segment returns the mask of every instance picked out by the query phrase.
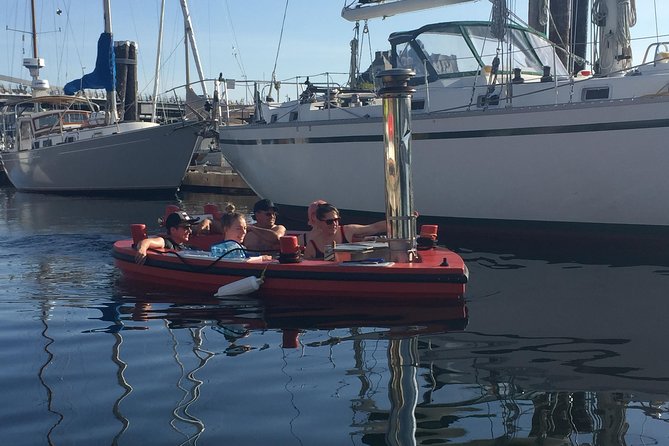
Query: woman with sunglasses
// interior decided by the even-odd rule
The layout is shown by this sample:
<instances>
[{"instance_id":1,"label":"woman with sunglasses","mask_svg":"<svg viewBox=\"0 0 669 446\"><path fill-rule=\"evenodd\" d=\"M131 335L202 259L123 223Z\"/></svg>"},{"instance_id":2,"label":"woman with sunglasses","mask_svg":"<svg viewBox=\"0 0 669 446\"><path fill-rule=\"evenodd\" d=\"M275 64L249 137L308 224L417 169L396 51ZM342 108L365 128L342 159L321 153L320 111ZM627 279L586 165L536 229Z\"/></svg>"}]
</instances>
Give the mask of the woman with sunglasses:
<instances>
[{"instance_id":1,"label":"woman with sunglasses","mask_svg":"<svg viewBox=\"0 0 669 446\"><path fill-rule=\"evenodd\" d=\"M361 240L365 237L387 232L385 220L368 225L353 224L343 225L340 224L340 213L336 207L326 202L320 200L311 204L308 211L309 219L309 225L313 228L305 235L305 250L304 257L310 259L324 259L324 250L326 246L331 246L333 242L338 244Z\"/></svg>"}]
</instances>

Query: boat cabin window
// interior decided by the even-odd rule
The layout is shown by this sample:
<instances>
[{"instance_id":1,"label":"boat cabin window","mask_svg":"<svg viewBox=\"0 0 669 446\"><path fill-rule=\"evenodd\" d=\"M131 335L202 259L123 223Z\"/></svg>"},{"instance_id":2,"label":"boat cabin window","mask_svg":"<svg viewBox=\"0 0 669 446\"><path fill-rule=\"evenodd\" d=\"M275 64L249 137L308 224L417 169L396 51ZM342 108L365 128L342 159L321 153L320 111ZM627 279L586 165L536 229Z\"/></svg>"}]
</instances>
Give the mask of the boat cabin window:
<instances>
[{"instance_id":1,"label":"boat cabin window","mask_svg":"<svg viewBox=\"0 0 669 446\"><path fill-rule=\"evenodd\" d=\"M290 113L289 120L290 121L297 121L298 119L298 113L297 111L293 111Z\"/></svg>"},{"instance_id":2,"label":"boat cabin window","mask_svg":"<svg viewBox=\"0 0 669 446\"><path fill-rule=\"evenodd\" d=\"M589 88L584 88L582 92L582 101L586 101L601 100L609 99L610 90L608 86L607 87Z\"/></svg>"},{"instance_id":3,"label":"boat cabin window","mask_svg":"<svg viewBox=\"0 0 669 446\"><path fill-rule=\"evenodd\" d=\"M277 122L278 118L278 114L272 114L270 119L270 123L274 123Z\"/></svg>"},{"instance_id":4,"label":"boat cabin window","mask_svg":"<svg viewBox=\"0 0 669 446\"><path fill-rule=\"evenodd\" d=\"M416 100L411 102L411 110L423 110L425 107L425 100Z\"/></svg>"}]
</instances>

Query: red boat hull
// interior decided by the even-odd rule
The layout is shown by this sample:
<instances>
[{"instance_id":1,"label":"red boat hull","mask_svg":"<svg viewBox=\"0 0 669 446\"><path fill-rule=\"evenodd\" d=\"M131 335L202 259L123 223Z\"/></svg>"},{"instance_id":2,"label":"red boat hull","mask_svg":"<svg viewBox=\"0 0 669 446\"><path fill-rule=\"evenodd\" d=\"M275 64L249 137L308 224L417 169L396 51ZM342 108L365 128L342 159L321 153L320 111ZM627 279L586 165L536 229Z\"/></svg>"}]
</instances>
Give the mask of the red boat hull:
<instances>
[{"instance_id":1,"label":"red boat hull","mask_svg":"<svg viewBox=\"0 0 669 446\"><path fill-rule=\"evenodd\" d=\"M149 252L145 264L139 266L134 260L136 252L132 245L132 240L122 240L114 243L113 252L116 265L127 279L148 283L156 286L214 293L222 286L250 276L263 277L264 282L257 293L261 296L305 297L374 298L416 299L423 298L462 299L468 277L468 271L461 257L446 248L438 247L419 252L420 262L404 264L396 263L384 266L351 264L328 261L307 260L297 263L280 263L276 260L270 261L251 260L247 261L234 261L218 260L212 257L190 255L186 252Z\"/></svg>"}]
</instances>

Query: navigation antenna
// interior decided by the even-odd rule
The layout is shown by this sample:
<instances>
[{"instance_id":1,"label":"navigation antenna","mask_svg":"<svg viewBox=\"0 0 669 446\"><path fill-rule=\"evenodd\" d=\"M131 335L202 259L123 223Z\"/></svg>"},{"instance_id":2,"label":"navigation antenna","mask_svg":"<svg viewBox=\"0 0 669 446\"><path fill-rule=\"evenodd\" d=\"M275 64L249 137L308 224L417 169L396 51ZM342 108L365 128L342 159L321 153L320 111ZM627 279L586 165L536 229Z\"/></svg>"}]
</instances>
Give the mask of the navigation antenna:
<instances>
[{"instance_id":1,"label":"navigation antenna","mask_svg":"<svg viewBox=\"0 0 669 446\"><path fill-rule=\"evenodd\" d=\"M32 57L23 59L23 66L28 69L32 78L31 87L33 97L44 95L50 87L48 80L39 78L39 73L40 69L45 67L44 59L38 57L38 51L37 35L46 33L61 32L61 27L54 31L42 32L38 33L36 27L35 1L31 0L31 31L27 31L10 28L6 25L6 30L26 34L30 34L32 38ZM60 15L63 11L57 10L56 14ZM24 43L25 41L24 36L22 36Z\"/></svg>"}]
</instances>

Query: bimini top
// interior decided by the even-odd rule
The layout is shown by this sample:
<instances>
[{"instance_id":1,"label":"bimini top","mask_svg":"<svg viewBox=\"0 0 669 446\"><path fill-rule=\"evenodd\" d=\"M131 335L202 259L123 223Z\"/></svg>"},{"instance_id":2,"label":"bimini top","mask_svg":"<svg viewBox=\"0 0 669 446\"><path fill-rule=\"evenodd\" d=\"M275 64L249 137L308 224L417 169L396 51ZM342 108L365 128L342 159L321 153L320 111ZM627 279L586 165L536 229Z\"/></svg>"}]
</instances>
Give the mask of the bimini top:
<instances>
[{"instance_id":1,"label":"bimini top","mask_svg":"<svg viewBox=\"0 0 669 446\"><path fill-rule=\"evenodd\" d=\"M77 96L50 95L24 99L14 104L15 116L18 118L28 113L32 116L36 115L36 110L40 110L40 112L47 112L67 110L86 110L92 112L96 112L100 111L100 107L89 98Z\"/></svg>"}]
</instances>

